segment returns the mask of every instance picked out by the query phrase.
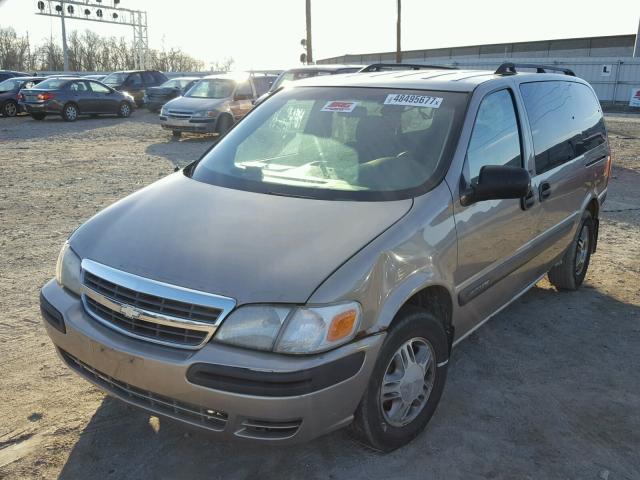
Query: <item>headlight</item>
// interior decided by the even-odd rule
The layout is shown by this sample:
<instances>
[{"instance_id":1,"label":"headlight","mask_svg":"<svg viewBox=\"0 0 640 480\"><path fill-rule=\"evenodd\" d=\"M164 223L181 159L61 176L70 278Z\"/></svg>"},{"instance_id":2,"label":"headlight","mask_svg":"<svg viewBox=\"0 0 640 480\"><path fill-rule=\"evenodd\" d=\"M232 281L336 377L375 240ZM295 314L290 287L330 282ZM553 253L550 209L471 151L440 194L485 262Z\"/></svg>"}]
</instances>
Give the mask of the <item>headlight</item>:
<instances>
[{"instance_id":1,"label":"headlight","mask_svg":"<svg viewBox=\"0 0 640 480\"><path fill-rule=\"evenodd\" d=\"M258 306L247 306L239 308L226 319L216 335L216 339L221 342L261 350L272 350L274 342L283 323L291 309L265 305Z\"/></svg>"},{"instance_id":2,"label":"headlight","mask_svg":"<svg viewBox=\"0 0 640 480\"><path fill-rule=\"evenodd\" d=\"M293 354L306 354L322 352L334 348L351 340L358 331L361 315L361 308L357 301L320 307L289 307L262 305L240 307L225 320L215 336L216 341L255 349Z\"/></svg>"},{"instance_id":3,"label":"headlight","mask_svg":"<svg viewBox=\"0 0 640 480\"><path fill-rule=\"evenodd\" d=\"M167 112L164 106L161 108L160 115L163 116L167 116Z\"/></svg>"},{"instance_id":4,"label":"headlight","mask_svg":"<svg viewBox=\"0 0 640 480\"><path fill-rule=\"evenodd\" d=\"M82 293L82 288L80 279L81 265L81 260L73 251L70 247L69 243L65 242L60 252L56 266L56 279L59 284L78 295Z\"/></svg>"},{"instance_id":5,"label":"headlight","mask_svg":"<svg viewBox=\"0 0 640 480\"><path fill-rule=\"evenodd\" d=\"M213 118L217 116L218 112L215 110L205 110L207 111L202 111L194 112L193 117L197 117L204 118L208 117L209 118Z\"/></svg>"}]
</instances>

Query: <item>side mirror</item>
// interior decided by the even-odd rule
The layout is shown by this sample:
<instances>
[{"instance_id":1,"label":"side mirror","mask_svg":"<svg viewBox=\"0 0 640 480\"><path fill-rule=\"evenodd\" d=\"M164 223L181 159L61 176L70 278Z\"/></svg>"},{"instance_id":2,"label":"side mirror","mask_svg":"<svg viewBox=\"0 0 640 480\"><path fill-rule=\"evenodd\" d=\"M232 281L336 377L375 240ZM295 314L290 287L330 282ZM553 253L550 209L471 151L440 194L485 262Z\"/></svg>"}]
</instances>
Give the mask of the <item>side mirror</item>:
<instances>
[{"instance_id":1,"label":"side mirror","mask_svg":"<svg viewBox=\"0 0 640 480\"><path fill-rule=\"evenodd\" d=\"M464 207L480 201L500 199L518 199L526 196L530 189L530 185L531 181L529 173L526 169L519 167L492 165L485 165L480 171L477 183L472 183L463 193L461 197L461 202Z\"/></svg>"}]
</instances>

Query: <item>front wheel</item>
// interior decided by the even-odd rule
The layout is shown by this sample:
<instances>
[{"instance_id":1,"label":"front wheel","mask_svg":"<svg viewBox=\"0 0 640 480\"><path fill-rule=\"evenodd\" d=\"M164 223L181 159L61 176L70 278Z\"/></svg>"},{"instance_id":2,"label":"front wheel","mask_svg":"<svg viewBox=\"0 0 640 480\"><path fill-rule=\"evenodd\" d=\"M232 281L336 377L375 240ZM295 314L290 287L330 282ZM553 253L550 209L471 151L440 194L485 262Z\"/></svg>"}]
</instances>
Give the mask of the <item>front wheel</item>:
<instances>
[{"instance_id":1,"label":"front wheel","mask_svg":"<svg viewBox=\"0 0 640 480\"><path fill-rule=\"evenodd\" d=\"M18 106L16 102L10 100L6 102L5 103L2 108L2 114L6 117L14 117L17 115L18 111Z\"/></svg>"},{"instance_id":2,"label":"front wheel","mask_svg":"<svg viewBox=\"0 0 640 480\"><path fill-rule=\"evenodd\" d=\"M233 125L233 119L228 115L224 114L219 117L216 127L216 133L221 137L225 135L230 129Z\"/></svg>"},{"instance_id":3,"label":"front wheel","mask_svg":"<svg viewBox=\"0 0 640 480\"><path fill-rule=\"evenodd\" d=\"M445 385L449 352L447 335L441 322L427 311L416 307L405 307L398 313L399 317L388 334L377 360L366 391L356 412L352 430L355 438L374 450L386 452L396 449L408 443L423 430L433 415L441 397Z\"/></svg>"},{"instance_id":4,"label":"front wheel","mask_svg":"<svg viewBox=\"0 0 640 480\"><path fill-rule=\"evenodd\" d=\"M548 277L551 284L555 286L558 290L575 290L580 287L584 280L589 266L591 256L595 242L595 226L593 218L589 211L584 211L577 236L574 240L565 253L560 264L553 267L548 273Z\"/></svg>"},{"instance_id":5,"label":"front wheel","mask_svg":"<svg viewBox=\"0 0 640 480\"><path fill-rule=\"evenodd\" d=\"M62 114L63 119L68 122L73 122L77 120L78 114L78 109L76 105L72 103L69 103L64 106Z\"/></svg>"},{"instance_id":6,"label":"front wheel","mask_svg":"<svg viewBox=\"0 0 640 480\"><path fill-rule=\"evenodd\" d=\"M126 102L122 102L119 107L118 112L118 116L124 118L126 118L130 116L131 112L131 106Z\"/></svg>"}]
</instances>

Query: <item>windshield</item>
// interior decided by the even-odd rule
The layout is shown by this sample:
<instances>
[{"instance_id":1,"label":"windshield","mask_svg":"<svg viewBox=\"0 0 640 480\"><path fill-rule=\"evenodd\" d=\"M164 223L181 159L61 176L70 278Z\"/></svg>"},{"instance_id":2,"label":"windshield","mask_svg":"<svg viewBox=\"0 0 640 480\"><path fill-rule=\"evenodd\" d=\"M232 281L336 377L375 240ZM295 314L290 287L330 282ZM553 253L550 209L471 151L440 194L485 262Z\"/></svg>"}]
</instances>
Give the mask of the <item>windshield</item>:
<instances>
[{"instance_id":1,"label":"windshield","mask_svg":"<svg viewBox=\"0 0 640 480\"><path fill-rule=\"evenodd\" d=\"M220 99L230 97L233 91L235 84L235 82L231 80L221 79L204 79L199 81L186 92L185 96L188 97Z\"/></svg>"},{"instance_id":2,"label":"windshield","mask_svg":"<svg viewBox=\"0 0 640 480\"><path fill-rule=\"evenodd\" d=\"M190 173L197 180L227 187L276 194L329 199L353 199L376 200L411 197L418 189L433 188L439 181L462 117L467 95L463 93L367 88L300 87L282 91L259 106L213 148Z\"/></svg>"},{"instance_id":3,"label":"windshield","mask_svg":"<svg viewBox=\"0 0 640 480\"><path fill-rule=\"evenodd\" d=\"M59 89L69 81L69 79L49 78L39 83L37 86L38 89Z\"/></svg>"},{"instance_id":4,"label":"windshield","mask_svg":"<svg viewBox=\"0 0 640 480\"><path fill-rule=\"evenodd\" d=\"M128 73L122 72L114 72L114 73L107 75L101 82L111 86L118 86L123 84L126 80L128 76Z\"/></svg>"}]
</instances>

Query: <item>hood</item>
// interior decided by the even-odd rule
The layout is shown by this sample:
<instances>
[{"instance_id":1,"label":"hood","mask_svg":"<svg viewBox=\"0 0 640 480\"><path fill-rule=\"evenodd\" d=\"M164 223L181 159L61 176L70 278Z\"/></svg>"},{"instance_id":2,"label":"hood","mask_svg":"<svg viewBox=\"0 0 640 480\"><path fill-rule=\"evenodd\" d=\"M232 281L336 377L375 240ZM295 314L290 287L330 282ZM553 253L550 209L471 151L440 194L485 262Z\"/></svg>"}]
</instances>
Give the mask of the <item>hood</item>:
<instances>
[{"instance_id":1,"label":"hood","mask_svg":"<svg viewBox=\"0 0 640 480\"><path fill-rule=\"evenodd\" d=\"M199 111L200 110L224 110L229 99L225 98L221 99L212 99L180 96L180 97L176 98L165 104L165 107L183 110Z\"/></svg>"},{"instance_id":2,"label":"hood","mask_svg":"<svg viewBox=\"0 0 640 480\"><path fill-rule=\"evenodd\" d=\"M235 298L239 304L259 302L304 303L318 286L343 263L409 211L414 201L366 202L330 201L267 195L215 186L193 180L177 172L125 198L99 213L76 230L69 242L78 255L133 274L180 286Z\"/></svg>"}]
</instances>

